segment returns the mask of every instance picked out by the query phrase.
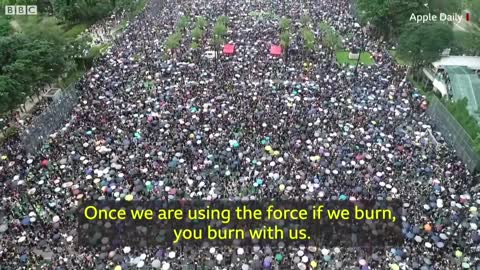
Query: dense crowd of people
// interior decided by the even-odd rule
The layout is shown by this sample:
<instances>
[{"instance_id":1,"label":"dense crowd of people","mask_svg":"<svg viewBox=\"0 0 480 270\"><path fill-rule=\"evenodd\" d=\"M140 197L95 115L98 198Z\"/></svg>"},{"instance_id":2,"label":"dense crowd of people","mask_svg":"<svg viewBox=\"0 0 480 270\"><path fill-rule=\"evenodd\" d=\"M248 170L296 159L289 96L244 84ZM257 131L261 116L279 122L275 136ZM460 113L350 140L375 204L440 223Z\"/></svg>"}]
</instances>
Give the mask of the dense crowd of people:
<instances>
[{"instance_id":1,"label":"dense crowd of people","mask_svg":"<svg viewBox=\"0 0 480 270\"><path fill-rule=\"evenodd\" d=\"M287 1L262 1L252 0L228 2L197 0L152 0L117 39L114 46L81 80L82 97L65 125L50 136L40 152L28 155L17 141L5 143L0 153L0 269L287 269L480 269L479 193L471 190L475 179L449 148L435 143L425 110L424 99L406 79L406 69L397 65L387 52L386 44L372 37L367 29L362 29L351 14L351 4L349 0ZM228 246L195 248L187 246L163 248L120 247L108 250L82 247L76 243L76 207L86 200L123 200L128 197L138 200L161 199L298 199L335 200L339 198L385 200L399 199L403 202L402 231L405 239L402 245L388 248L334 247L292 245L236 247ZM173 57L164 44L182 14L194 19L203 15L209 23L202 49L207 50L211 41L213 24L220 15L229 16L227 41L236 44L235 55L206 60L190 47L189 27ZM317 23L326 21L341 35L346 48L360 47L375 56L376 63L370 66L360 65L357 71L337 64L331 50L319 44L313 53L303 54L300 33L300 18L306 14L312 19L311 25L318 39L323 38ZM259 11L284 15L292 20L292 49L287 57L272 57L269 53L270 44L279 44L278 18L251 14Z\"/></svg>"}]
</instances>

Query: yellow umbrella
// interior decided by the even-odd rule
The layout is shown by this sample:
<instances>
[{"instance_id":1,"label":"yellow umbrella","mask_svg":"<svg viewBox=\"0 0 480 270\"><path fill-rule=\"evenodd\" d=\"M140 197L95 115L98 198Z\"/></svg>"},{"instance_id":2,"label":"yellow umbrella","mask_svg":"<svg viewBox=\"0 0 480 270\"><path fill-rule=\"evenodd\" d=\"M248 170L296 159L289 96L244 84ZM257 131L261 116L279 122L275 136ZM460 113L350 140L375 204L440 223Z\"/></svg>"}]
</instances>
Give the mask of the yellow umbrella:
<instances>
[{"instance_id":1,"label":"yellow umbrella","mask_svg":"<svg viewBox=\"0 0 480 270\"><path fill-rule=\"evenodd\" d=\"M460 250L456 250L455 252L455 256L458 257L462 257L463 255L463 254Z\"/></svg>"},{"instance_id":2,"label":"yellow umbrella","mask_svg":"<svg viewBox=\"0 0 480 270\"><path fill-rule=\"evenodd\" d=\"M276 151L273 151L272 155L275 156L281 155L280 154L280 152L275 150Z\"/></svg>"},{"instance_id":3,"label":"yellow umbrella","mask_svg":"<svg viewBox=\"0 0 480 270\"><path fill-rule=\"evenodd\" d=\"M282 191L286 190L285 189L285 185L284 184L280 184L279 186L279 190Z\"/></svg>"},{"instance_id":4,"label":"yellow umbrella","mask_svg":"<svg viewBox=\"0 0 480 270\"><path fill-rule=\"evenodd\" d=\"M129 194L125 196L125 200L128 201L132 201L133 199L133 195Z\"/></svg>"},{"instance_id":5,"label":"yellow umbrella","mask_svg":"<svg viewBox=\"0 0 480 270\"><path fill-rule=\"evenodd\" d=\"M120 265L116 265L118 266L115 266L114 270L122 270L122 267Z\"/></svg>"},{"instance_id":6,"label":"yellow umbrella","mask_svg":"<svg viewBox=\"0 0 480 270\"><path fill-rule=\"evenodd\" d=\"M270 145L266 145L268 146L265 146L265 150L268 152L269 152L273 151L272 147Z\"/></svg>"},{"instance_id":7,"label":"yellow umbrella","mask_svg":"<svg viewBox=\"0 0 480 270\"><path fill-rule=\"evenodd\" d=\"M7 160L5 159L9 158L5 155L1 156L2 161L3 160Z\"/></svg>"},{"instance_id":8,"label":"yellow umbrella","mask_svg":"<svg viewBox=\"0 0 480 270\"><path fill-rule=\"evenodd\" d=\"M399 265L397 264L391 264L389 265L391 270L400 270Z\"/></svg>"},{"instance_id":9,"label":"yellow umbrella","mask_svg":"<svg viewBox=\"0 0 480 270\"><path fill-rule=\"evenodd\" d=\"M311 261L310 265L311 265L312 268L316 268L317 266L317 262L315 261Z\"/></svg>"}]
</instances>

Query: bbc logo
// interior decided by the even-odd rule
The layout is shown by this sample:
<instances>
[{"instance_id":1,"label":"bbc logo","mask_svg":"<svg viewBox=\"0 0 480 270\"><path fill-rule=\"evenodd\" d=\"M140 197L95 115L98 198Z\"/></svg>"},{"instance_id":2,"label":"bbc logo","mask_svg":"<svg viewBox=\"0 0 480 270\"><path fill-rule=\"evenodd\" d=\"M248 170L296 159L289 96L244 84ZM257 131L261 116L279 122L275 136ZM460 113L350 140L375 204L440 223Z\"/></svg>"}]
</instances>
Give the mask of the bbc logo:
<instances>
[{"instance_id":1,"label":"bbc logo","mask_svg":"<svg viewBox=\"0 0 480 270\"><path fill-rule=\"evenodd\" d=\"M37 6L35 5L6 5L5 8L5 15L37 15Z\"/></svg>"}]
</instances>

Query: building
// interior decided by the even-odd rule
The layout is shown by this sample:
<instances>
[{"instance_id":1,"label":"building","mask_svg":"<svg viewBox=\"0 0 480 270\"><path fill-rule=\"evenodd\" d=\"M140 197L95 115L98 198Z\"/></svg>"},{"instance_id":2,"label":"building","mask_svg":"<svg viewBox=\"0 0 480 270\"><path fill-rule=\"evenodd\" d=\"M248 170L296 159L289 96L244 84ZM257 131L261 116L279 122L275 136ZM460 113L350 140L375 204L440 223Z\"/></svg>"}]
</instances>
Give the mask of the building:
<instances>
[{"instance_id":1,"label":"building","mask_svg":"<svg viewBox=\"0 0 480 270\"><path fill-rule=\"evenodd\" d=\"M442 96L446 96L455 101L461 100L467 97L468 101L468 105L467 108L472 116L480 123L480 115L479 111L480 99L480 80L479 76L480 68L480 57L472 56L449 56L447 57L442 57L439 61L433 62L431 68L424 68L423 71L426 76L431 83L433 90L440 92Z\"/></svg>"}]
</instances>

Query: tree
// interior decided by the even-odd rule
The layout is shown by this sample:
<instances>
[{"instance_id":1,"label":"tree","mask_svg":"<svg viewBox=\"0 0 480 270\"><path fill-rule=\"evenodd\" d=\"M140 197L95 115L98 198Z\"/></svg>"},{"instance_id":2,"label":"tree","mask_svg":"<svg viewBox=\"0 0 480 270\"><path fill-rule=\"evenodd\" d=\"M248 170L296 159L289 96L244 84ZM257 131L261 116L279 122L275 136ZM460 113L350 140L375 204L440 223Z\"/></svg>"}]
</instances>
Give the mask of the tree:
<instances>
[{"instance_id":1,"label":"tree","mask_svg":"<svg viewBox=\"0 0 480 270\"><path fill-rule=\"evenodd\" d=\"M193 40L191 44L191 47L194 52L197 53L199 48L203 48L203 36L204 34L202 29L197 26L192 31L192 38Z\"/></svg>"},{"instance_id":2,"label":"tree","mask_svg":"<svg viewBox=\"0 0 480 270\"><path fill-rule=\"evenodd\" d=\"M281 18L279 22L280 32L282 33L290 30L290 24L291 24L289 19L284 17L285 18Z\"/></svg>"},{"instance_id":3,"label":"tree","mask_svg":"<svg viewBox=\"0 0 480 270\"><path fill-rule=\"evenodd\" d=\"M208 24L207 20L203 16L199 16L199 18L198 16L195 23L195 27L197 27L202 30L205 30Z\"/></svg>"},{"instance_id":4,"label":"tree","mask_svg":"<svg viewBox=\"0 0 480 270\"><path fill-rule=\"evenodd\" d=\"M218 52L220 48L221 45L225 42L224 40L226 33L227 35L228 29L225 23L228 21L228 17L222 16L220 16L217 20L214 26L213 33L213 40L215 51L215 55L216 61L218 58Z\"/></svg>"},{"instance_id":5,"label":"tree","mask_svg":"<svg viewBox=\"0 0 480 270\"><path fill-rule=\"evenodd\" d=\"M442 0L428 0L427 3L428 3L428 7L432 13L437 13L437 14L442 12L444 13L448 13L461 12L462 10L462 1ZM474 1L469 1L472 2L476 2Z\"/></svg>"},{"instance_id":6,"label":"tree","mask_svg":"<svg viewBox=\"0 0 480 270\"><path fill-rule=\"evenodd\" d=\"M217 19L217 23L218 22L226 26L229 24L229 17L225 16L221 16Z\"/></svg>"},{"instance_id":7,"label":"tree","mask_svg":"<svg viewBox=\"0 0 480 270\"><path fill-rule=\"evenodd\" d=\"M66 41L63 35L64 31L61 27L58 20L53 17L29 16L23 16L16 19L17 25L17 32L20 32L27 36L32 40L47 40L55 44L55 45L62 46L66 45Z\"/></svg>"},{"instance_id":8,"label":"tree","mask_svg":"<svg viewBox=\"0 0 480 270\"><path fill-rule=\"evenodd\" d=\"M203 32L201 28L195 27L192 31L192 38L196 41L198 42L202 40L203 36Z\"/></svg>"},{"instance_id":9,"label":"tree","mask_svg":"<svg viewBox=\"0 0 480 270\"><path fill-rule=\"evenodd\" d=\"M459 55L465 54L468 55L480 55L480 33L473 31L475 32L454 31L454 43L452 47L452 53Z\"/></svg>"},{"instance_id":10,"label":"tree","mask_svg":"<svg viewBox=\"0 0 480 270\"><path fill-rule=\"evenodd\" d=\"M411 0L407 1L401 0L391 0L387 1L383 0L358 0L358 7L361 11L361 16L364 21L368 21L373 24L380 33L388 37L393 33L397 33L401 30L402 26L408 23L411 13L420 14L427 13L429 12L428 8L424 6L424 0Z\"/></svg>"},{"instance_id":11,"label":"tree","mask_svg":"<svg viewBox=\"0 0 480 270\"><path fill-rule=\"evenodd\" d=\"M224 37L226 34L227 33L227 29L225 25L219 22L215 24L214 31L214 41L215 49L217 52L219 47L224 41Z\"/></svg>"},{"instance_id":12,"label":"tree","mask_svg":"<svg viewBox=\"0 0 480 270\"><path fill-rule=\"evenodd\" d=\"M285 60L287 64L288 61L288 54L291 42L290 35L290 34L287 30L286 32L282 32L280 36L280 44L283 50L285 55Z\"/></svg>"},{"instance_id":13,"label":"tree","mask_svg":"<svg viewBox=\"0 0 480 270\"><path fill-rule=\"evenodd\" d=\"M213 33L214 35L214 43L218 46L221 45L225 36L228 31L226 26L222 21L218 20L214 27ZM217 51L217 46L216 48Z\"/></svg>"},{"instance_id":14,"label":"tree","mask_svg":"<svg viewBox=\"0 0 480 270\"><path fill-rule=\"evenodd\" d=\"M419 68L440 58L440 54L444 49L449 47L453 40L453 33L452 28L450 25L442 23L435 23L425 24L427 23L419 25L415 24L410 26L408 31L403 32L399 39L398 51L397 52L400 58L410 63L415 72Z\"/></svg>"},{"instance_id":15,"label":"tree","mask_svg":"<svg viewBox=\"0 0 480 270\"><path fill-rule=\"evenodd\" d=\"M480 24L480 1L469 1L469 3L467 5L467 9L470 11L471 15L471 21L477 23L475 24Z\"/></svg>"},{"instance_id":16,"label":"tree","mask_svg":"<svg viewBox=\"0 0 480 270\"><path fill-rule=\"evenodd\" d=\"M52 0L52 6L56 17L71 22L87 22L92 23L110 14L117 4L117 2L113 2L110 0L79 0L75 1L71 0ZM120 3L123 5L126 0L125 0Z\"/></svg>"},{"instance_id":17,"label":"tree","mask_svg":"<svg viewBox=\"0 0 480 270\"><path fill-rule=\"evenodd\" d=\"M311 22L311 18L307 15L303 15L302 17L301 15L300 21L302 26L304 27L309 26Z\"/></svg>"},{"instance_id":18,"label":"tree","mask_svg":"<svg viewBox=\"0 0 480 270\"><path fill-rule=\"evenodd\" d=\"M0 37L5 36L7 36L12 33L12 29L10 24L10 20L8 17L4 16L3 16L1 17L0 18Z\"/></svg>"},{"instance_id":19,"label":"tree","mask_svg":"<svg viewBox=\"0 0 480 270\"><path fill-rule=\"evenodd\" d=\"M194 40L191 44L191 48L194 50L200 49L199 48L199 44L195 41Z\"/></svg>"},{"instance_id":20,"label":"tree","mask_svg":"<svg viewBox=\"0 0 480 270\"><path fill-rule=\"evenodd\" d=\"M340 35L337 34L337 33L331 26L324 22L320 23L320 28L322 32L322 40L321 38L322 43L325 47L329 49L330 55L331 58L342 45L342 41Z\"/></svg>"},{"instance_id":21,"label":"tree","mask_svg":"<svg viewBox=\"0 0 480 270\"><path fill-rule=\"evenodd\" d=\"M0 75L5 75L18 82L30 90L27 92L35 92L36 89L55 80L64 69L65 65L65 54L62 44L56 44L51 41L34 39L29 36L21 34L16 34L6 37L0 38Z\"/></svg>"},{"instance_id":22,"label":"tree","mask_svg":"<svg viewBox=\"0 0 480 270\"><path fill-rule=\"evenodd\" d=\"M319 27L322 32L326 32L332 30L332 28L328 23L324 22L320 22L319 25Z\"/></svg>"},{"instance_id":23,"label":"tree","mask_svg":"<svg viewBox=\"0 0 480 270\"><path fill-rule=\"evenodd\" d=\"M315 47L315 36L313 32L310 28L304 27L302 30L301 35L302 33L303 47L305 52L309 54L313 52Z\"/></svg>"},{"instance_id":24,"label":"tree","mask_svg":"<svg viewBox=\"0 0 480 270\"><path fill-rule=\"evenodd\" d=\"M172 57L173 58L175 50L180 46L181 40L182 38L181 33L177 32L175 32L168 37L165 43L165 46L167 50L169 50Z\"/></svg>"},{"instance_id":25,"label":"tree","mask_svg":"<svg viewBox=\"0 0 480 270\"><path fill-rule=\"evenodd\" d=\"M71 68L65 71L67 73L73 69L77 68L78 66L82 66L84 70L87 70L90 65L93 64L93 59L89 59L89 53L91 50L90 44L93 38L89 35L82 35L74 39L69 42L66 52L66 59L70 62L66 65Z\"/></svg>"},{"instance_id":26,"label":"tree","mask_svg":"<svg viewBox=\"0 0 480 270\"><path fill-rule=\"evenodd\" d=\"M3 113L9 112L15 109L16 107L24 102L27 95L26 90L22 85L22 84L14 80L7 76L0 75L0 112Z\"/></svg>"},{"instance_id":27,"label":"tree","mask_svg":"<svg viewBox=\"0 0 480 270\"><path fill-rule=\"evenodd\" d=\"M198 49L200 48L199 44L195 41L192 41L190 45L194 55L198 62L198 57L196 56L199 56Z\"/></svg>"},{"instance_id":28,"label":"tree","mask_svg":"<svg viewBox=\"0 0 480 270\"><path fill-rule=\"evenodd\" d=\"M185 32L187 27L190 22L190 18L188 16L184 15L183 16L182 15L176 25L177 31Z\"/></svg>"},{"instance_id":29,"label":"tree","mask_svg":"<svg viewBox=\"0 0 480 270\"><path fill-rule=\"evenodd\" d=\"M6 64L3 69L3 73L18 82L29 88L29 93L34 93L38 94L38 90L42 88L46 84L48 84L56 80L63 71L65 66L64 52L48 41L42 40L37 40L34 42L30 42L16 48L14 58L12 62Z\"/></svg>"}]
</instances>

